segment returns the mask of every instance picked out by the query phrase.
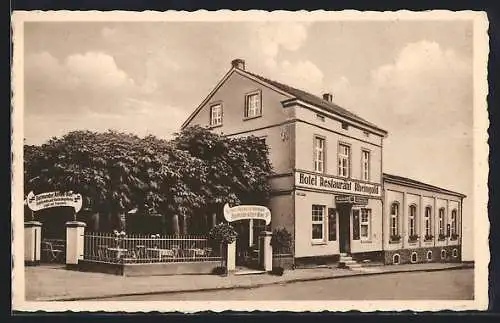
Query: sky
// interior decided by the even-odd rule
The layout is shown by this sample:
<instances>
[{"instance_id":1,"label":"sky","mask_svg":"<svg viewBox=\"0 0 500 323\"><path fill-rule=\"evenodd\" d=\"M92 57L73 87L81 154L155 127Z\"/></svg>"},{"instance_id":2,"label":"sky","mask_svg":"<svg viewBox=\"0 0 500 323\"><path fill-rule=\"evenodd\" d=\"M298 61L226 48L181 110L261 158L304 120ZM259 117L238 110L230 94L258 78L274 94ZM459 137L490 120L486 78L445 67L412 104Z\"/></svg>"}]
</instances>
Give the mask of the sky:
<instances>
[{"instance_id":1,"label":"sky","mask_svg":"<svg viewBox=\"0 0 500 323\"><path fill-rule=\"evenodd\" d=\"M247 70L319 95L325 92L332 93L334 102L388 131L388 137L384 141L383 167L385 172L409 177L466 194L468 198L464 202L464 238L472 236L473 151L472 140L473 86L472 70L473 50L472 23L467 21L398 21L178 22L25 22L24 46L25 144L42 144L50 138L78 129L102 131L112 129L135 133L140 136L150 134L169 139L228 70L233 58L245 59Z\"/></svg>"}]
</instances>

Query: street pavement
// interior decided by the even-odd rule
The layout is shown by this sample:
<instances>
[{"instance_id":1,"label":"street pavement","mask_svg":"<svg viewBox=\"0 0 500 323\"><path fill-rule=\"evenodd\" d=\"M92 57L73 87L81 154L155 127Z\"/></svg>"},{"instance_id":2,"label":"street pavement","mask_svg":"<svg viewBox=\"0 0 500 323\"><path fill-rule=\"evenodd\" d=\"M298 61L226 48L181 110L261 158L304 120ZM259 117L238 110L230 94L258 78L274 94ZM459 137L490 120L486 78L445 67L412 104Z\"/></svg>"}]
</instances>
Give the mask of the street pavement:
<instances>
[{"instance_id":1,"label":"street pavement","mask_svg":"<svg viewBox=\"0 0 500 323\"><path fill-rule=\"evenodd\" d=\"M208 291L201 292L175 293L117 297L102 299L109 301L177 301L242 300L253 301L280 300L284 301L315 300L457 300L473 300L474 292L473 269L426 272L414 272L396 273L355 277L348 277L341 279L333 279L317 281L295 282L283 284L275 284L257 288Z\"/></svg>"},{"instance_id":2,"label":"street pavement","mask_svg":"<svg viewBox=\"0 0 500 323\"><path fill-rule=\"evenodd\" d=\"M63 266L49 266L45 265L25 268L25 299L29 301L85 300L95 300L114 297L172 293L210 291L219 291L223 289L244 289L260 287L274 284L334 279L343 279L350 276L367 277L390 273L424 271L424 272L444 270L449 273L464 270L459 268L471 268L471 265L463 264L427 263L393 266L372 266L369 271L355 271L333 267L289 270L282 276L276 276L267 274L253 275L231 275L227 277L222 277L214 275L186 275L127 277L98 273L83 272L67 269Z\"/></svg>"}]
</instances>

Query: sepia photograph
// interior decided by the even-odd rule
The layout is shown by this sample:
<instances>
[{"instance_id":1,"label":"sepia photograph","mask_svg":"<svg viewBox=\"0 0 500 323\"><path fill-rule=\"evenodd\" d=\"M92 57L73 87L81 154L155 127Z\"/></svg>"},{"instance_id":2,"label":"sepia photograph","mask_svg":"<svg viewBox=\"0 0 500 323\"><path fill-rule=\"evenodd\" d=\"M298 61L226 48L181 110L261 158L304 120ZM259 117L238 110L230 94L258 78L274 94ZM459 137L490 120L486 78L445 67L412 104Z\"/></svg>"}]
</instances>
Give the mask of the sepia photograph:
<instances>
[{"instance_id":1,"label":"sepia photograph","mask_svg":"<svg viewBox=\"0 0 500 323\"><path fill-rule=\"evenodd\" d=\"M452 310L485 309L488 303L488 197L487 94L488 22L485 13L468 11L388 12L328 11L308 12L221 11L213 12L14 12L13 18L12 202L13 246L13 309L28 311L142 311L271 310L303 311Z\"/></svg>"}]
</instances>

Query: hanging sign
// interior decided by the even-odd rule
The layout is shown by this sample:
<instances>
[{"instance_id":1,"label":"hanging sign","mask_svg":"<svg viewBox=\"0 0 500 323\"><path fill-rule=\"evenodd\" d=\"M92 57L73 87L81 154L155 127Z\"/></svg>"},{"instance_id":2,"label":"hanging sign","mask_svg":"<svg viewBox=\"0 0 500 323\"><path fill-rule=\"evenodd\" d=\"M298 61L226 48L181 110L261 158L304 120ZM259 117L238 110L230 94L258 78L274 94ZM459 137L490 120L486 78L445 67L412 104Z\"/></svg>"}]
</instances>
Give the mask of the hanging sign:
<instances>
[{"instance_id":1,"label":"hanging sign","mask_svg":"<svg viewBox=\"0 0 500 323\"><path fill-rule=\"evenodd\" d=\"M228 222L234 222L234 221L250 219L263 220L265 221L266 225L269 225L271 221L271 212L267 207L255 205L244 205L236 206L231 208L228 204L225 204L223 209L224 217Z\"/></svg>"},{"instance_id":2,"label":"hanging sign","mask_svg":"<svg viewBox=\"0 0 500 323\"><path fill-rule=\"evenodd\" d=\"M32 192L30 192L27 197L26 202L29 208L33 211L38 211L44 209L55 207L73 207L75 210L75 212L79 212L82 207L82 198L81 194L76 194L72 192L49 192L43 193L36 195Z\"/></svg>"}]
</instances>

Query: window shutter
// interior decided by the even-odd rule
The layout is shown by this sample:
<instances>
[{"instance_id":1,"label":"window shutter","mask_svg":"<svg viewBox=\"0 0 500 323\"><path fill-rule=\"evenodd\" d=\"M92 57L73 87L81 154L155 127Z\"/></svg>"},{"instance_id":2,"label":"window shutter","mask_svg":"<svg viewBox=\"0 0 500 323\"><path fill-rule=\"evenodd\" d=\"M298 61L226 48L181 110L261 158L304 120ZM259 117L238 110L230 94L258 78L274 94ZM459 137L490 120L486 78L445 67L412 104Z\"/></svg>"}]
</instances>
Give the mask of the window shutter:
<instances>
[{"instance_id":1,"label":"window shutter","mask_svg":"<svg viewBox=\"0 0 500 323\"><path fill-rule=\"evenodd\" d=\"M353 226L352 230L353 234L353 240L360 240L360 214L359 210L353 210Z\"/></svg>"},{"instance_id":2,"label":"window shutter","mask_svg":"<svg viewBox=\"0 0 500 323\"><path fill-rule=\"evenodd\" d=\"M337 239L336 226L337 228L336 219L336 209L332 208L328 208L328 240L331 241L336 241Z\"/></svg>"}]
</instances>

